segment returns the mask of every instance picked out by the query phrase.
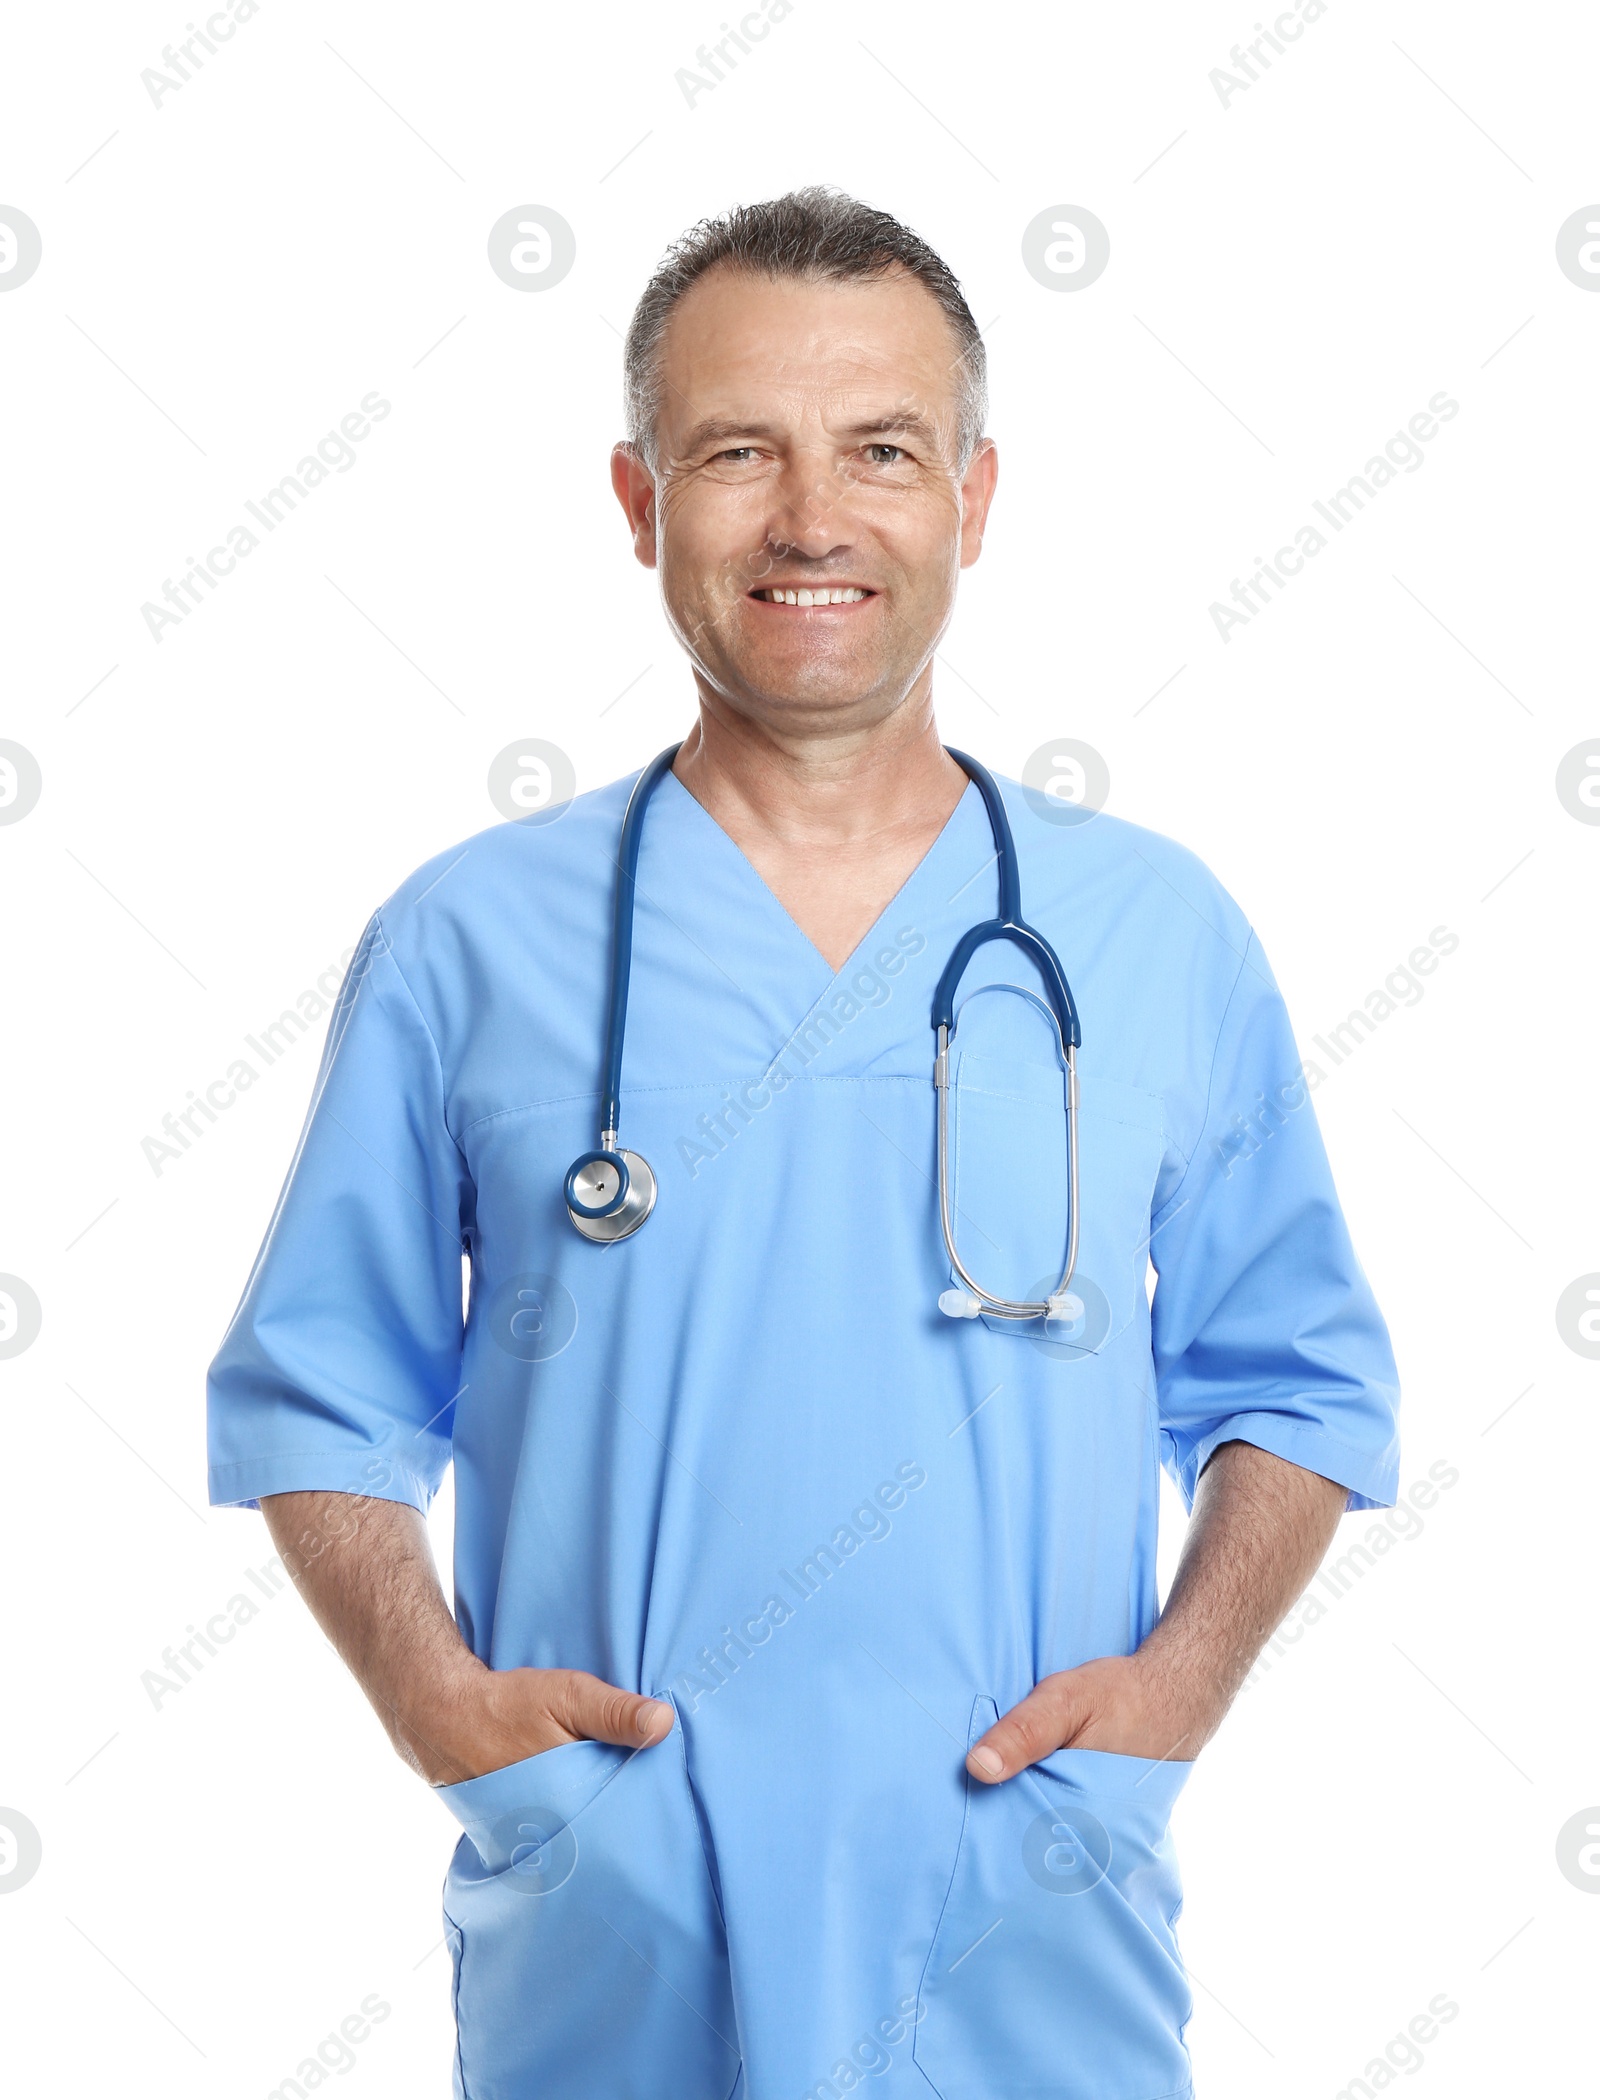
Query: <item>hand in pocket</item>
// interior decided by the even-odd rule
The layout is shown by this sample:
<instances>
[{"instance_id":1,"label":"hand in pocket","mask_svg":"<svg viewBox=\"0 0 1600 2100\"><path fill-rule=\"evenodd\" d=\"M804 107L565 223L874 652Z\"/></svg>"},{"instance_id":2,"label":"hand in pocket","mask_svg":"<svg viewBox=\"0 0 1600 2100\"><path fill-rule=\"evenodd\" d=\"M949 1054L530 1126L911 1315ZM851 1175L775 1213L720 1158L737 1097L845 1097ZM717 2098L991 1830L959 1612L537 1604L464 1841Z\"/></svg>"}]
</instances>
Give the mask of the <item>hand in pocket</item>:
<instances>
[{"instance_id":1,"label":"hand in pocket","mask_svg":"<svg viewBox=\"0 0 1600 2100\"><path fill-rule=\"evenodd\" d=\"M992 1785L1065 1748L1093 1750L1154 1760L1192 1760L1211 1730L1175 1696L1171 1680L1134 1657L1104 1657L1046 1677L979 1739L968 1753L967 1768L973 1777Z\"/></svg>"},{"instance_id":2,"label":"hand in pocket","mask_svg":"<svg viewBox=\"0 0 1600 2100\"><path fill-rule=\"evenodd\" d=\"M484 1775L547 1750L578 1741L596 1741L635 1750L655 1745L671 1732L675 1715L667 1702L624 1691L587 1672L561 1669L516 1668L478 1671L452 1703L448 1722L435 1727L429 1747L433 1769L425 1774L433 1785L450 1785Z\"/></svg>"}]
</instances>

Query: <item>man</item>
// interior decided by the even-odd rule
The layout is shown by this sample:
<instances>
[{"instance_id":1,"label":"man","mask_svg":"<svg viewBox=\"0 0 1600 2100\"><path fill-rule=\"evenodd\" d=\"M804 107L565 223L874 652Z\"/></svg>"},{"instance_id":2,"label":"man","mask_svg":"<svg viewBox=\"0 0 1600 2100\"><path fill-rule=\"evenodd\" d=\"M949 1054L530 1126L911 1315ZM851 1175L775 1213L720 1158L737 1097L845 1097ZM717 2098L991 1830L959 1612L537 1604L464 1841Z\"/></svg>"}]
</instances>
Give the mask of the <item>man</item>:
<instances>
[{"instance_id":1,"label":"man","mask_svg":"<svg viewBox=\"0 0 1600 2100\"><path fill-rule=\"evenodd\" d=\"M626 781L578 798L555 823L500 825L424 867L373 917L339 1000L300 1151L211 1381L213 1499L263 1509L287 1564L405 1756L464 1824L444 1889L466 2100L835 2096L874 2074L887 2092L1144 2100L1190 2092L1169 1809L1262 1643L1320 1562L1341 1512L1394 1501L1396 1384L1386 1334L1344 1229L1282 1001L1245 917L1187 852L1126 824L1004 790L1027 915L1061 957L1082 1022L1077 1259L1068 1291L1064 1058L1037 961L1013 944L981 947L963 972L948 1068L953 1229L982 1288L1051 1315L977 1318L940 1233L930 1012L947 956L997 905L997 850L979 784L938 742L932 663L996 491L981 343L959 286L931 249L884 213L810 190L698 227L668 257L642 299L626 346L630 436L613 457L614 488L693 670L700 712L641 822L617 1146L654 1167L656 1207L629 1238L591 1240L565 1174L597 1132ZM1173 1592L1157 1617L1155 1526L1163 1461L1194 1509ZM444 1605L421 1516L452 1457L456 1468L455 1616Z\"/></svg>"}]
</instances>

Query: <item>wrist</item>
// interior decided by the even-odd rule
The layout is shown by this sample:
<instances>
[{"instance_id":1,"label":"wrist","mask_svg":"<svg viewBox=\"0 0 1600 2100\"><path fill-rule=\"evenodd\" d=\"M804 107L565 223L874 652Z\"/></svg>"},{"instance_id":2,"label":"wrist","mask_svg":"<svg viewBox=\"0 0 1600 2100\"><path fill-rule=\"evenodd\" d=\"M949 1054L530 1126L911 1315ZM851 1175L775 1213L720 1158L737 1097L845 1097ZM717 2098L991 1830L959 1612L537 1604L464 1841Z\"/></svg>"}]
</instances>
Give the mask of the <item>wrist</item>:
<instances>
[{"instance_id":1,"label":"wrist","mask_svg":"<svg viewBox=\"0 0 1600 2100\"><path fill-rule=\"evenodd\" d=\"M1232 1696L1218 1682L1215 1673L1191 1658L1175 1652L1152 1634L1131 1659L1145 1708L1168 1747L1161 1754L1175 1760L1191 1761L1217 1731Z\"/></svg>"},{"instance_id":2,"label":"wrist","mask_svg":"<svg viewBox=\"0 0 1600 2100\"><path fill-rule=\"evenodd\" d=\"M423 1687L411 1686L387 1709L386 1718L390 1738L398 1754L431 1785L448 1785L484 1768L483 1742L486 1732L494 1733L492 1715L496 1674L466 1650Z\"/></svg>"}]
</instances>

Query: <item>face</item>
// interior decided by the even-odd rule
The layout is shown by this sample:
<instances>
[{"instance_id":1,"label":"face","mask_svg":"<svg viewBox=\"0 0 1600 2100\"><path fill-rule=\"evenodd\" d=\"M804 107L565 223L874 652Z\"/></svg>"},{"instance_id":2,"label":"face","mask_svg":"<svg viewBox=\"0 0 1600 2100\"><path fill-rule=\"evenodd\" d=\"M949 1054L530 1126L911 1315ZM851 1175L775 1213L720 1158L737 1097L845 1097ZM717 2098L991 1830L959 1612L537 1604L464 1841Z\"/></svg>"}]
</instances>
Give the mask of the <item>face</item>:
<instances>
[{"instance_id":1,"label":"face","mask_svg":"<svg viewBox=\"0 0 1600 2100\"><path fill-rule=\"evenodd\" d=\"M654 471L624 446L613 457L613 481L632 526L638 560L659 570L666 613L695 666L702 699L789 734L870 727L927 687L932 654L951 616L959 570L976 559L997 470L993 446L985 439L964 466L959 457L957 344L934 297L908 272L866 282L826 283L750 276L719 267L702 276L675 308L664 337Z\"/></svg>"}]
</instances>

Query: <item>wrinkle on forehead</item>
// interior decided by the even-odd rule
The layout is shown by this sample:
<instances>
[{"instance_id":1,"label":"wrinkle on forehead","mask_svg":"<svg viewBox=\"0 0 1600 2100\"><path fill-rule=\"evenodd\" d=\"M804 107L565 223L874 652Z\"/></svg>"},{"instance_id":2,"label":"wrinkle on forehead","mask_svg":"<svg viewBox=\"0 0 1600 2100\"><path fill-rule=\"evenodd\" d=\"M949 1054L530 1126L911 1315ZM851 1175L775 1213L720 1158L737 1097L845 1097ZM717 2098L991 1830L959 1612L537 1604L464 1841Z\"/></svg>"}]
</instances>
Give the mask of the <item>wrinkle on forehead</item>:
<instances>
[{"instance_id":1,"label":"wrinkle on forehead","mask_svg":"<svg viewBox=\"0 0 1600 2100\"><path fill-rule=\"evenodd\" d=\"M687 293L667 324L661 349L663 435L675 453L684 450L693 426L706 421L819 422L828 428L866 426L909 413L922 416L930 431L953 433L959 423L960 357L949 322L930 293L904 272L867 280L778 279L714 269Z\"/></svg>"},{"instance_id":2,"label":"wrinkle on forehead","mask_svg":"<svg viewBox=\"0 0 1600 2100\"><path fill-rule=\"evenodd\" d=\"M730 446L749 441L781 441L797 428L815 429L828 437L864 443L896 437L919 439L926 445L937 446L950 434L910 396L887 412L877 413L878 398L814 389L789 397L790 414L773 419L770 399L761 409L744 415L736 409L700 420L680 440L682 452L690 456L724 443Z\"/></svg>"}]
</instances>

